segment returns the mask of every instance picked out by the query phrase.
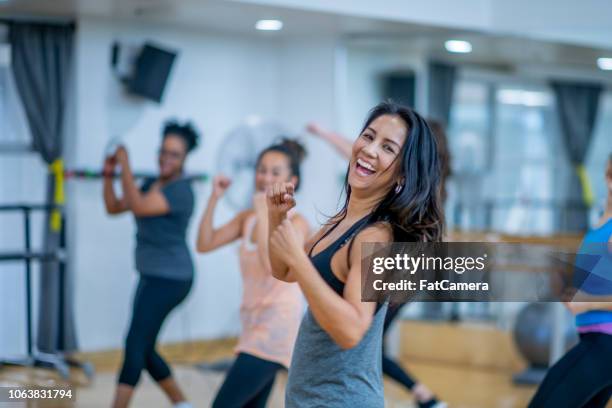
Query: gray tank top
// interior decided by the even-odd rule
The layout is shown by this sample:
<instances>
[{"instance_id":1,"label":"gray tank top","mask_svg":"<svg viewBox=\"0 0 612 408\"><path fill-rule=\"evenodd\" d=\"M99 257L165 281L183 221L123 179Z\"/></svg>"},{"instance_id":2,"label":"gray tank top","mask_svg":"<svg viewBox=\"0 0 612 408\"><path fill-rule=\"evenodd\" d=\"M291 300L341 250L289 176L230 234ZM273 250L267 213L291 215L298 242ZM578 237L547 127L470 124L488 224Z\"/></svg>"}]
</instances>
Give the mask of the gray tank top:
<instances>
[{"instance_id":1,"label":"gray tank top","mask_svg":"<svg viewBox=\"0 0 612 408\"><path fill-rule=\"evenodd\" d=\"M285 404L286 408L318 407L333 408L375 408L384 408L384 399L382 375L382 334L387 305L378 306L370 327L358 345L351 349L345 350L338 346L334 341L319 325L309 309L302 320L295 345L287 383ZM322 277L341 296L345 285L331 271L331 258L341 247L352 239L355 233L368 219L362 219L353 225L346 233L324 250L310 259Z\"/></svg>"}]
</instances>

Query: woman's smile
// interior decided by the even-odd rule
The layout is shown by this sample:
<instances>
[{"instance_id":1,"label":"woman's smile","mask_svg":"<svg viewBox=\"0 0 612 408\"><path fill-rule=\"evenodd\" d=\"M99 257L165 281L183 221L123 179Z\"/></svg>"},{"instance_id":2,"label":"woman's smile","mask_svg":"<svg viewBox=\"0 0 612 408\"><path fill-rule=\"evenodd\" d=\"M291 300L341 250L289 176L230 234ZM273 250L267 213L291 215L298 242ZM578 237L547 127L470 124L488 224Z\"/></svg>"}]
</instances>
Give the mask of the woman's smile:
<instances>
[{"instance_id":1,"label":"woman's smile","mask_svg":"<svg viewBox=\"0 0 612 408\"><path fill-rule=\"evenodd\" d=\"M364 160L360 158L356 160L355 165L355 170L358 175L364 177L368 177L375 174L376 172L375 167L371 164Z\"/></svg>"}]
</instances>

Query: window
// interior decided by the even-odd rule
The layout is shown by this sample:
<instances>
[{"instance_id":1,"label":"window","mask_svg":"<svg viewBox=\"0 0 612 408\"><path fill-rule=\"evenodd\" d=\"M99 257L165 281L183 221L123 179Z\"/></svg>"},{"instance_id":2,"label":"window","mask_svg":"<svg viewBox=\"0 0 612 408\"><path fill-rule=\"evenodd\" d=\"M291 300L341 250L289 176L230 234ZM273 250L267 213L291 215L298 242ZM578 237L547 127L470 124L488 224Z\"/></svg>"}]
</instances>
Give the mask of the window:
<instances>
[{"instance_id":1,"label":"window","mask_svg":"<svg viewBox=\"0 0 612 408\"><path fill-rule=\"evenodd\" d=\"M452 155L452 169L453 175L448 186L448 201L446 205L447 219L449 224L461 229L481 229L485 228L483 185L489 163L490 137L490 128L491 108L488 102L490 90L486 83L471 81L460 81L456 86L454 96L453 107L451 111L450 127L448 130L449 144Z\"/></svg>"},{"instance_id":2,"label":"window","mask_svg":"<svg viewBox=\"0 0 612 408\"><path fill-rule=\"evenodd\" d=\"M28 149L30 145L29 138L29 133L23 108L17 92L10 66L10 47L5 43L0 42L0 152L8 150L24 150Z\"/></svg>"},{"instance_id":3,"label":"window","mask_svg":"<svg viewBox=\"0 0 612 408\"><path fill-rule=\"evenodd\" d=\"M557 231L565 206L565 186L571 170L560 136L553 92L544 84L528 84L501 79L489 80L471 79L459 79L455 92L449 131L454 173L447 211L448 218L455 228L463 230L491 230L514 234L547 234Z\"/></svg>"},{"instance_id":4,"label":"window","mask_svg":"<svg viewBox=\"0 0 612 408\"><path fill-rule=\"evenodd\" d=\"M557 119L554 108L554 97L551 91L544 87L521 87L500 85L496 90L495 96L496 116L494 130L495 145L494 154L494 162L489 182L489 199L492 203L492 229L509 233L546 234L554 231L557 208L561 203L557 199L563 192L555 192L553 187L556 168L566 161L565 151L559 151Z\"/></svg>"}]
</instances>

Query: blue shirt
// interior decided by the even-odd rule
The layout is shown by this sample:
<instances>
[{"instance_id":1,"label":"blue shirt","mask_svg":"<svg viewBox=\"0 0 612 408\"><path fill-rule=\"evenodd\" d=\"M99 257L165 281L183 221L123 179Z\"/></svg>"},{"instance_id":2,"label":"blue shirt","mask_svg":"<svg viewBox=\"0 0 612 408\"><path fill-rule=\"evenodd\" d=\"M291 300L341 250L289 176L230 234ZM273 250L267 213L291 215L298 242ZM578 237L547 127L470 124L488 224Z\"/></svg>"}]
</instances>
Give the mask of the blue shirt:
<instances>
[{"instance_id":1,"label":"blue shirt","mask_svg":"<svg viewBox=\"0 0 612 408\"><path fill-rule=\"evenodd\" d=\"M609 250L608 243L612 234L612 218L599 227L588 231L576 256L574 279L574 286L581 291L594 296L603 296L612 295L612 255ZM606 323L612 323L612 311L598 310L593 310L576 315L576 326L584 326Z\"/></svg>"}]
</instances>

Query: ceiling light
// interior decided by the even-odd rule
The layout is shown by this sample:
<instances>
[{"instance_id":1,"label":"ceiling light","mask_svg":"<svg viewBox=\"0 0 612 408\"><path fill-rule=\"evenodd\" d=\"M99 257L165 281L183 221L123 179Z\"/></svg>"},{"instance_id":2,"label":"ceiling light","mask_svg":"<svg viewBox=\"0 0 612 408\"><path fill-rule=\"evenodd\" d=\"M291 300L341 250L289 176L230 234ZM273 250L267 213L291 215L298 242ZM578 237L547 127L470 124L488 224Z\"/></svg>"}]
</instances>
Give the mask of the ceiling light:
<instances>
[{"instance_id":1,"label":"ceiling light","mask_svg":"<svg viewBox=\"0 0 612 408\"><path fill-rule=\"evenodd\" d=\"M597 59L597 63L598 67L602 70L612 70L612 58L606 58L602 57Z\"/></svg>"},{"instance_id":2,"label":"ceiling light","mask_svg":"<svg viewBox=\"0 0 612 408\"><path fill-rule=\"evenodd\" d=\"M448 52L455 53L470 53L472 50L472 46L470 42L461 40L449 40L445 42L445 47Z\"/></svg>"},{"instance_id":3,"label":"ceiling light","mask_svg":"<svg viewBox=\"0 0 612 408\"><path fill-rule=\"evenodd\" d=\"M260 20L256 23L255 27L257 30L272 31L276 31L281 30L283 26L283 22L279 20Z\"/></svg>"}]
</instances>

